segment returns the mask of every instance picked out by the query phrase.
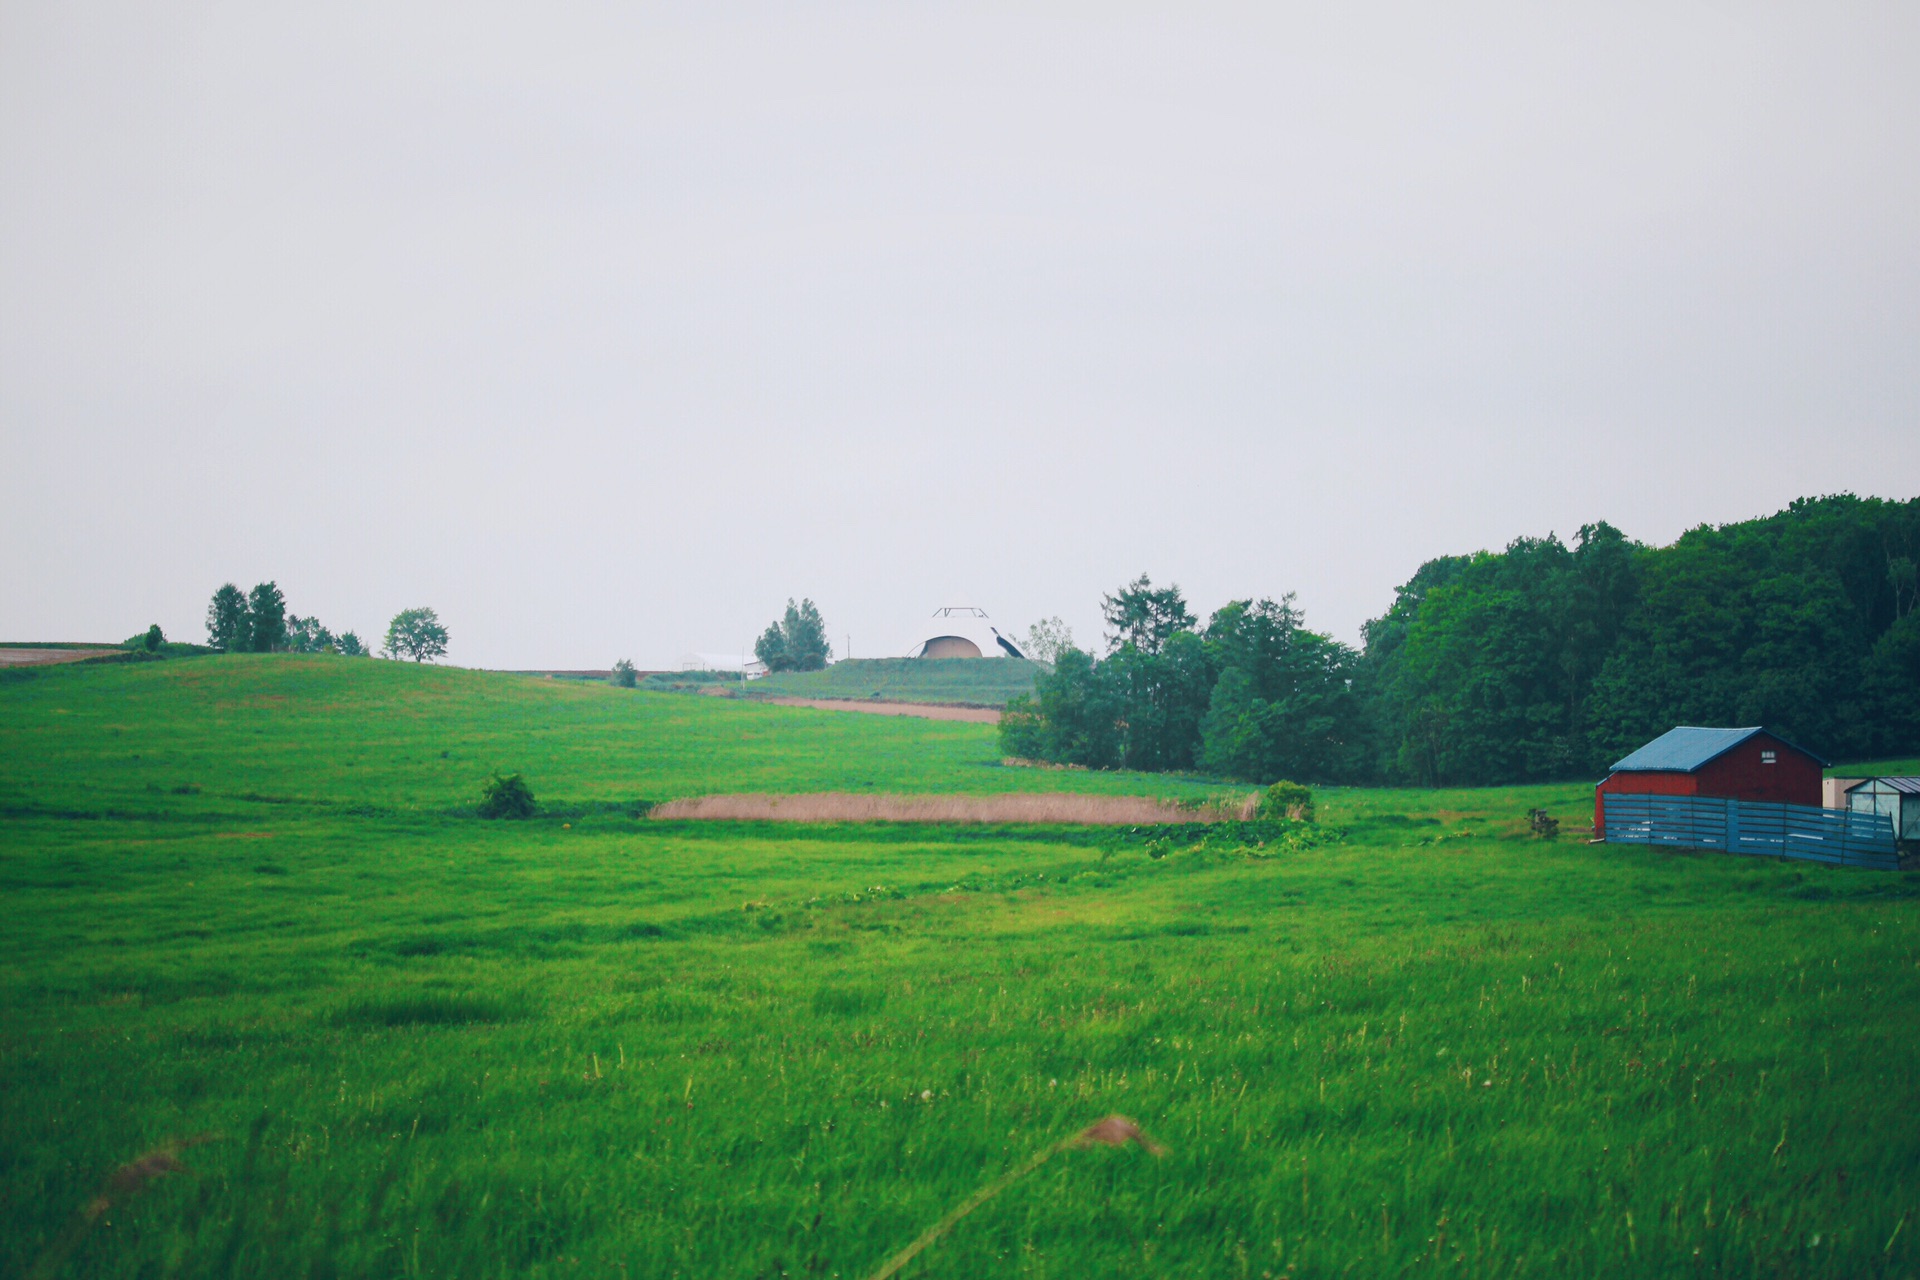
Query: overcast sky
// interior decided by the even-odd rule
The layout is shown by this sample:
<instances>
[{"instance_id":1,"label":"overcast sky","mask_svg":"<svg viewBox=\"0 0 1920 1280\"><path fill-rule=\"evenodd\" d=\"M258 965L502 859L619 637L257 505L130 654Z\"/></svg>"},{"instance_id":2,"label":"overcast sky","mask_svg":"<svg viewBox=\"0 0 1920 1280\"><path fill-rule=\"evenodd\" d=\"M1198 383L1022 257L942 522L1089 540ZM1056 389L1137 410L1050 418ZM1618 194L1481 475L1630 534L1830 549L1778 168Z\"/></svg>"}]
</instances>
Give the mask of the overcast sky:
<instances>
[{"instance_id":1,"label":"overcast sky","mask_svg":"<svg viewBox=\"0 0 1920 1280\"><path fill-rule=\"evenodd\" d=\"M561 6L0 4L0 639L119 639L154 622L196 640L214 587L277 579L294 611L376 638L399 608L433 605L454 635L450 661L485 667L672 666L685 650L742 650L790 596L812 596L855 657L906 652L939 605L980 605L1005 632L1055 613L1095 640L1100 595L1141 572L1180 584L1201 613L1233 597L1297 592L1310 624L1350 640L1423 560L1607 520L1649 543L1826 492L1920 495L1920 5L1298 6Z\"/></svg>"}]
</instances>

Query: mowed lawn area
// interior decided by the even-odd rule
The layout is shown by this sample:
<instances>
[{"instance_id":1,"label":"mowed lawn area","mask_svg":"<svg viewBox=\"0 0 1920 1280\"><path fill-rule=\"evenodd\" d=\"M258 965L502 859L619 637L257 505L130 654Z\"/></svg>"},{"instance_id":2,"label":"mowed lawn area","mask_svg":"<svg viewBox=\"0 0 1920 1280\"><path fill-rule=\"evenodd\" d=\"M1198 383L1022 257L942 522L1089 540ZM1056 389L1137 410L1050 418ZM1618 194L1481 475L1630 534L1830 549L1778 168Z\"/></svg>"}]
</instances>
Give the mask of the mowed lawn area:
<instances>
[{"instance_id":1,"label":"mowed lawn area","mask_svg":"<svg viewBox=\"0 0 1920 1280\"><path fill-rule=\"evenodd\" d=\"M368 661L268 656L51 669L0 679L0 1273L76 1276L866 1276L972 1193L1063 1137L1117 1111L1168 1149L1069 1149L983 1205L910 1263L902 1276L1910 1276L1920 1273L1920 876L1533 839L1525 810L1547 807L1570 832L1591 820L1590 787L1322 792L1319 835L1254 846L1239 832L677 823L644 819L640 802L733 791L1084 791L1196 798L1231 790L1192 780L1002 767L990 726L861 716ZM494 769L524 771L549 812L519 823L473 817L480 782Z\"/></svg>"}]
</instances>

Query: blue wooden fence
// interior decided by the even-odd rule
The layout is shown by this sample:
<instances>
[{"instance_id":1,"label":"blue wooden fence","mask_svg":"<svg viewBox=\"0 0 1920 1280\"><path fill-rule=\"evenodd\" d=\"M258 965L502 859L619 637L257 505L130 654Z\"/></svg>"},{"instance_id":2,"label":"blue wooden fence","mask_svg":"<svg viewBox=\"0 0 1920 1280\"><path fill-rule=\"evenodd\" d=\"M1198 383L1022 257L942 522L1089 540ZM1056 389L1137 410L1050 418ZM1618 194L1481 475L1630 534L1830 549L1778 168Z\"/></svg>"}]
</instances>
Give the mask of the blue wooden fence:
<instances>
[{"instance_id":1,"label":"blue wooden fence","mask_svg":"<svg viewBox=\"0 0 1920 1280\"><path fill-rule=\"evenodd\" d=\"M1889 816L1807 806L1701 797L1602 792L1606 842L1706 849L1813 860L1834 864L1889 870L1898 869L1898 853Z\"/></svg>"}]
</instances>

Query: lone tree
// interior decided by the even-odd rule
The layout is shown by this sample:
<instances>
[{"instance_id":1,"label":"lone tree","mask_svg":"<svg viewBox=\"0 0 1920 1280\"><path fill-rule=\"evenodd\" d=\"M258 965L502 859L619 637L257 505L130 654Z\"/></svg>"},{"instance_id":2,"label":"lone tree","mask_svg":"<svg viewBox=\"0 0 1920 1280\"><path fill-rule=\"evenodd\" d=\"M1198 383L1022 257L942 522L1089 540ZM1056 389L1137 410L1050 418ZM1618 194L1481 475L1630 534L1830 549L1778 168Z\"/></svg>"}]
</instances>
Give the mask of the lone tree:
<instances>
[{"instance_id":1,"label":"lone tree","mask_svg":"<svg viewBox=\"0 0 1920 1280\"><path fill-rule=\"evenodd\" d=\"M255 652L274 652L287 648L287 615L284 595L273 581L257 584L248 597L248 611L250 618L250 649Z\"/></svg>"},{"instance_id":2,"label":"lone tree","mask_svg":"<svg viewBox=\"0 0 1920 1280\"><path fill-rule=\"evenodd\" d=\"M417 662L444 656L449 638L447 630L439 621L433 609L424 607L404 610L395 616L390 623L384 646L389 656L409 658Z\"/></svg>"},{"instance_id":3,"label":"lone tree","mask_svg":"<svg viewBox=\"0 0 1920 1280\"><path fill-rule=\"evenodd\" d=\"M215 650L228 653L246 651L250 646L250 620L247 596L231 582L220 587L213 595L207 611L208 644Z\"/></svg>"},{"instance_id":4,"label":"lone tree","mask_svg":"<svg viewBox=\"0 0 1920 1280\"><path fill-rule=\"evenodd\" d=\"M831 656L824 620L811 599L804 599L798 605L790 598L783 618L771 624L755 645L755 655L771 671L814 671L823 669Z\"/></svg>"},{"instance_id":5,"label":"lone tree","mask_svg":"<svg viewBox=\"0 0 1920 1280\"><path fill-rule=\"evenodd\" d=\"M1052 665L1062 650L1074 647L1072 631L1058 616L1042 619L1029 627L1024 648L1029 658Z\"/></svg>"},{"instance_id":6,"label":"lone tree","mask_svg":"<svg viewBox=\"0 0 1920 1280\"><path fill-rule=\"evenodd\" d=\"M142 638L142 646L146 652L157 652L165 642L164 634L159 624L154 622L149 628Z\"/></svg>"},{"instance_id":7,"label":"lone tree","mask_svg":"<svg viewBox=\"0 0 1920 1280\"><path fill-rule=\"evenodd\" d=\"M628 688L637 687L638 677L637 669L629 660L622 658L613 665L611 672L611 682L619 687Z\"/></svg>"}]
</instances>

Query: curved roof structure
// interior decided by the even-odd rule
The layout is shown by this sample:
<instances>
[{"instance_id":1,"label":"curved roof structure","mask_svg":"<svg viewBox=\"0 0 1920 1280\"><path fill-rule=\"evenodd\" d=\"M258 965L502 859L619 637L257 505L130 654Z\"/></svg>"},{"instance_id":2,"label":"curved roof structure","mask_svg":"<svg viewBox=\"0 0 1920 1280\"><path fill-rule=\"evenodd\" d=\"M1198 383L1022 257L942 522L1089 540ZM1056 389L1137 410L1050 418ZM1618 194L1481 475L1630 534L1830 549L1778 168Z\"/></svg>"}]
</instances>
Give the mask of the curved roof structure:
<instances>
[{"instance_id":1,"label":"curved roof structure","mask_svg":"<svg viewBox=\"0 0 1920 1280\"><path fill-rule=\"evenodd\" d=\"M911 656L931 658L968 658L1022 656L1015 641L1002 635L993 624L985 610L972 606L945 606L935 611L931 618L934 633L916 647Z\"/></svg>"}]
</instances>

